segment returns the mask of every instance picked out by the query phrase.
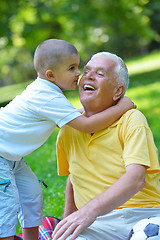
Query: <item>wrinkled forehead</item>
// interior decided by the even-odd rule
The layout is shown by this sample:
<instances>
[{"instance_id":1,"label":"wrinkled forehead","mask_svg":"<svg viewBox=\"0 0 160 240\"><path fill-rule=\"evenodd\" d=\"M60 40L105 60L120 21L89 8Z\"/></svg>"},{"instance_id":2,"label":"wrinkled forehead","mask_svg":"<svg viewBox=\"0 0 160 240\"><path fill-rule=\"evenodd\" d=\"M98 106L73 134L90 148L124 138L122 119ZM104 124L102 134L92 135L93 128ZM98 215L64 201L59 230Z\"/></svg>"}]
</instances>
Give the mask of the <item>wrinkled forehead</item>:
<instances>
[{"instance_id":1,"label":"wrinkled forehead","mask_svg":"<svg viewBox=\"0 0 160 240\"><path fill-rule=\"evenodd\" d=\"M88 68L91 69L95 70L98 69L102 69L107 72L110 70L113 70L116 65L117 65L116 60L115 62L112 58L101 56L97 56L90 60L89 61L85 66L84 69Z\"/></svg>"}]
</instances>

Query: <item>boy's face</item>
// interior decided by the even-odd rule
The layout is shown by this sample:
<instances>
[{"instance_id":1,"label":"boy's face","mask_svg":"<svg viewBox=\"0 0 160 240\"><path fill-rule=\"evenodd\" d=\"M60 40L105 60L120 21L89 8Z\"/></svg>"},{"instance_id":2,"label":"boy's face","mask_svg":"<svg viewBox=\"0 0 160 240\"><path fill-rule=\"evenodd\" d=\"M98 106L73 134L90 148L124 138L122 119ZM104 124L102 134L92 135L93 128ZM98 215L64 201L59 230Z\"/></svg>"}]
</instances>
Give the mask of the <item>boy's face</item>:
<instances>
[{"instance_id":1,"label":"boy's face","mask_svg":"<svg viewBox=\"0 0 160 240\"><path fill-rule=\"evenodd\" d=\"M81 73L80 72L78 68L80 60L78 54L75 54L69 57L65 57L64 59L53 72L54 72L54 83L62 89L60 90L73 90L77 89L78 85L78 80Z\"/></svg>"}]
</instances>

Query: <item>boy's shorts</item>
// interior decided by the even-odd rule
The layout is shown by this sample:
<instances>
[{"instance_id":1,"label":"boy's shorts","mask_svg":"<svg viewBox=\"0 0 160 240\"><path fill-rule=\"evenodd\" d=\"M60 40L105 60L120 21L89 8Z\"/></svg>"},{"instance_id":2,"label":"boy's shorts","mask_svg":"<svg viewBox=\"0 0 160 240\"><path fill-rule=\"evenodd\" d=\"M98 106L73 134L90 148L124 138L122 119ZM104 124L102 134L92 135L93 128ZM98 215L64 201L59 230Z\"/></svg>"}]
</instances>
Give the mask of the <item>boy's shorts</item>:
<instances>
[{"instance_id":1,"label":"boy's shorts","mask_svg":"<svg viewBox=\"0 0 160 240\"><path fill-rule=\"evenodd\" d=\"M35 227L42 224L42 191L41 186L37 178L30 168L22 158L20 161L13 162L15 161L9 161L1 157L0 158L0 238L12 236L16 234L17 217L23 229L24 228Z\"/></svg>"}]
</instances>

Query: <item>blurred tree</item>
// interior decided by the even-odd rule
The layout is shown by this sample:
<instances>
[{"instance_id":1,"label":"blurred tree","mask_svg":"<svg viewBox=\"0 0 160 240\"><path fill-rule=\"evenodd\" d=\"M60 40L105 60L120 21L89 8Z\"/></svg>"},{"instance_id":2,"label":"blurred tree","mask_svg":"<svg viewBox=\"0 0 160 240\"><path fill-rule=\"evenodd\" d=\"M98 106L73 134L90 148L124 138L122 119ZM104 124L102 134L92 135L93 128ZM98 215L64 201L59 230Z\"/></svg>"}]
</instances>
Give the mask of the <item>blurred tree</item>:
<instances>
[{"instance_id":1,"label":"blurred tree","mask_svg":"<svg viewBox=\"0 0 160 240\"><path fill-rule=\"evenodd\" d=\"M80 51L82 48L82 53L81 55L83 58L97 51L111 51L121 55L123 57L128 57L139 54L147 50L147 46L154 37L155 33L150 27L150 23L149 18L145 15L145 11L144 7L148 1L146 0L121 0L117 1L107 0L99 0L98 3L93 0L88 1L84 0L80 1L78 0L73 2L70 0L66 2L70 2L67 7L71 7L72 11L68 11L68 15L66 18L66 22L68 18L69 20L70 31L68 28L66 31L65 36L69 35L70 38L73 34L74 31L74 35L72 39L76 45L78 37L79 41Z\"/></svg>"},{"instance_id":2,"label":"blurred tree","mask_svg":"<svg viewBox=\"0 0 160 240\"><path fill-rule=\"evenodd\" d=\"M117 1L107 0L100 0L97 2L93 0L15 0L0 1L0 13L1 17L0 22L0 66L1 70L0 85L4 85L29 80L34 78L35 74L32 63L33 59L33 54L35 49L39 43L49 38L60 38L68 41L74 44L80 53L82 65L93 53L99 51L111 51L120 55L124 58L141 54L148 51L148 46L156 38L158 29L151 25L150 20L153 16L152 12L154 12L155 4L148 5L151 2L160 0L121 0Z\"/></svg>"},{"instance_id":3,"label":"blurred tree","mask_svg":"<svg viewBox=\"0 0 160 240\"><path fill-rule=\"evenodd\" d=\"M40 1L34 0L26 0L28 1L18 0L13 1L10 0L6 1L0 1L0 15L4 17L0 21L0 29L3 29L0 33L0 52L1 56L0 65L2 74L0 81L1 85L7 85L5 84L15 83L23 81L27 81L32 78L36 76L33 68L33 53L38 44L46 39L51 38L55 38L59 35L61 26L56 20L58 12L56 9L57 3L53 10L53 6L54 2L41 0Z\"/></svg>"},{"instance_id":4,"label":"blurred tree","mask_svg":"<svg viewBox=\"0 0 160 240\"><path fill-rule=\"evenodd\" d=\"M151 43L149 45L149 50L154 50L158 48L160 48L160 1L158 0L150 0L147 5L147 9L146 13L150 19L151 24L151 28L156 32L155 37Z\"/></svg>"}]
</instances>

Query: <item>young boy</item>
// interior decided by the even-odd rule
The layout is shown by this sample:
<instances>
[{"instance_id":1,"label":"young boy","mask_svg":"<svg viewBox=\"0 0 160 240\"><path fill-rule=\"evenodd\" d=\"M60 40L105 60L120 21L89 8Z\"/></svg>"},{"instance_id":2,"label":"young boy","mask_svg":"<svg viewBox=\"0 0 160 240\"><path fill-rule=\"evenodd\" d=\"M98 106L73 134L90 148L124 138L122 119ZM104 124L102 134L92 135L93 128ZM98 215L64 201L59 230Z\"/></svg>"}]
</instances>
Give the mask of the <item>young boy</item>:
<instances>
[{"instance_id":1,"label":"young boy","mask_svg":"<svg viewBox=\"0 0 160 240\"><path fill-rule=\"evenodd\" d=\"M83 132L92 133L106 128L121 116L125 112L129 109L135 107L129 98L123 98L114 106L109 109L88 118L84 116L70 104L63 94L61 90L73 90L77 88L78 80L80 73L78 68L79 64L79 55L75 47L71 44L62 40L50 39L40 44L35 51L34 60L34 65L38 76L36 80L28 86L22 94L18 96L5 107L0 109L0 199L1 203L0 214L0 239L13 240L16 230L17 218L18 216L22 229L24 240L34 240L38 239L38 226L42 224L42 193L40 185L36 177L31 170L28 165L24 162L23 157L29 154L42 145L51 134L56 126L61 127L66 124ZM83 89L91 92L99 90L92 87L91 82L95 80L91 76ZM102 72L97 72L99 78Z\"/></svg>"}]
</instances>

